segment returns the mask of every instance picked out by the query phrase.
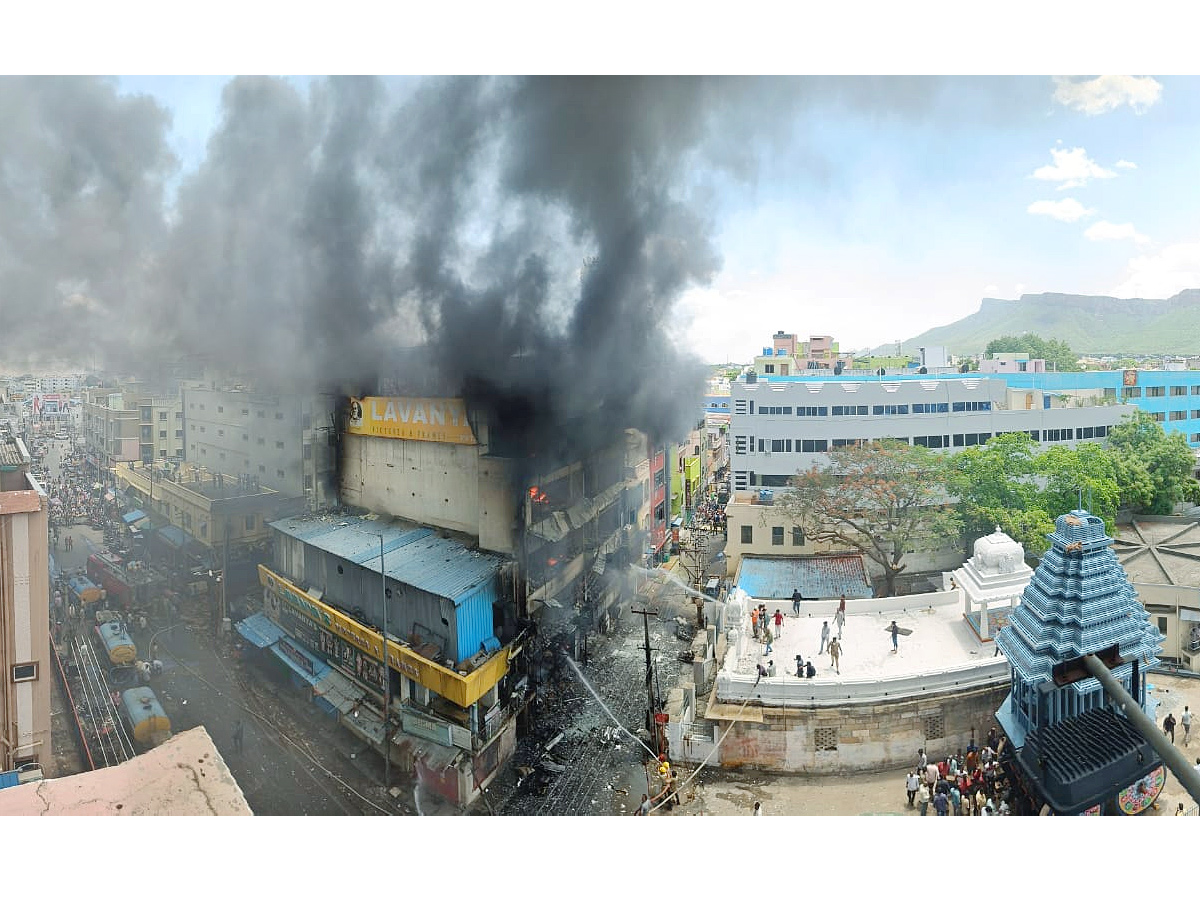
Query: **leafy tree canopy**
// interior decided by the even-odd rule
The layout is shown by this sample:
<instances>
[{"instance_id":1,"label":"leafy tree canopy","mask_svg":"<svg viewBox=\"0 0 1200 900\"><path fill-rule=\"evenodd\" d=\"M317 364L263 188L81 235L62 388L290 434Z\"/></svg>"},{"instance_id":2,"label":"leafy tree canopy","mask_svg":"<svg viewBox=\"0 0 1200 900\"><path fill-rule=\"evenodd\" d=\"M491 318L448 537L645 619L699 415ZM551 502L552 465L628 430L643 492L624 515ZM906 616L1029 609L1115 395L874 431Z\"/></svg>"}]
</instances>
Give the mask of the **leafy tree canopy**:
<instances>
[{"instance_id":1,"label":"leafy tree canopy","mask_svg":"<svg viewBox=\"0 0 1200 900\"><path fill-rule=\"evenodd\" d=\"M927 449L895 441L881 441L858 447L850 446L834 449L825 468L815 467L792 478L793 491L787 492L775 501L811 537L819 541L837 543L856 548L883 568L889 595L894 595L896 578L907 566L901 561L908 552L937 546L959 534L959 521L944 492L944 457Z\"/></svg>"},{"instance_id":2,"label":"leafy tree canopy","mask_svg":"<svg viewBox=\"0 0 1200 900\"><path fill-rule=\"evenodd\" d=\"M1175 431L1167 433L1151 414L1141 410L1135 410L1110 430L1107 446L1113 460L1122 502L1138 512L1157 515L1171 514L1177 502L1200 499L1200 486L1193 477L1196 459L1183 434Z\"/></svg>"}]
</instances>

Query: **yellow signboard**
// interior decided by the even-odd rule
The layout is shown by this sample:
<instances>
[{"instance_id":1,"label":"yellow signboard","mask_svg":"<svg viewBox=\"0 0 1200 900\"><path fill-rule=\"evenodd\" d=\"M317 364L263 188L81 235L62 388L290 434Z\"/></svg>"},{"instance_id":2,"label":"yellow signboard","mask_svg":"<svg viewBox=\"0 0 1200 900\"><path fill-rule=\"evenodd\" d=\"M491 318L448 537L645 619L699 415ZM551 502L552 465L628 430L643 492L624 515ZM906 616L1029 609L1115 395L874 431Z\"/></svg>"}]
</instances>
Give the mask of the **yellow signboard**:
<instances>
[{"instance_id":1,"label":"yellow signboard","mask_svg":"<svg viewBox=\"0 0 1200 900\"><path fill-rule=\"evenodd\" d=\"M508 668L508 648L504 647L473 672L463 675L432 662L404 645L388 640L388 665L437 694L465 709L476 702L504 677ZM283 602L319 626L349 642L377 661L383 660L383 639L381 635L320 601L285 578L259 564L260 583L266 588L273 602Z\"/></svg>"},{"instance_id":2,"label":"yellow signboard","mask_svg":"<svg viewBox=\"0 0 1200 900\"><path fill-rule=\"evenodd\" d=\"M461 444L477 444L476 439L467 420L465 404L460 398L363 397L351 399L347 434Z\"/></svg>"}]
</instances>

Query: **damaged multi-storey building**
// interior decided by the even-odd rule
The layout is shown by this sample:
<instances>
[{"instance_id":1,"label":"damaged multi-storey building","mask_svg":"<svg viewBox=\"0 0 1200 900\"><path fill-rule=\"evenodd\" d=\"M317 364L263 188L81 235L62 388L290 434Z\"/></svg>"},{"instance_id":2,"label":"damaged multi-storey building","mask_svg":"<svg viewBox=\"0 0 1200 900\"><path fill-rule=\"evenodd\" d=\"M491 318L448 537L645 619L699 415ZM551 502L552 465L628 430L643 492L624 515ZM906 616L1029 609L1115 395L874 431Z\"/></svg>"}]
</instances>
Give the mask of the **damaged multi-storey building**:
<instances>
[{"instance_id":1,"label":"damaged multi-storey building","mask_svg":"<svg viewBox=\"0 0 1200 900\"><path fill-rule=\"evenodd\" d=\"M584 652L587 632L605 628L618 613L625 566L640 555L649 503L645 439L621 430L615 443L570 458L570 453L530 455L522 435L495 410L454 397L367 396L348 399L340 448L340 510L278 520L273 565L261 567L265 609L238 626L244 638L277 656L322 707L379 748L390 746L391 759L454 804L470 804L514 751L518 726L533 716L538 685L566 652ZM385 633L388 679L383 675Z\"/></svg>"}]
</instances>

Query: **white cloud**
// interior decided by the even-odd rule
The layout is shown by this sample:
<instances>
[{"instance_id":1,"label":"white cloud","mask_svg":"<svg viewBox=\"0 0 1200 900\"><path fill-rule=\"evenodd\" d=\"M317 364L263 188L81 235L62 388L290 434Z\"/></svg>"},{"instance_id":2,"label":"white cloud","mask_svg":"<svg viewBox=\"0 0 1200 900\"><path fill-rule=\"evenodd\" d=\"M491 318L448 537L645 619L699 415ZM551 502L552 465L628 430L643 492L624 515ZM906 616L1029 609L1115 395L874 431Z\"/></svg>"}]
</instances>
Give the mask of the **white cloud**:
<instances>
[{"instance_id":1,"label":"white cloud","mask_svg":"<svg viewBox=\"0 0 1200 900\"><path fill-rule=\"evenodd\" d=\"M1150 239L1136 231L1135 227L1130 223L1116 224L1105 221L1100 221L1091 226L1084 232L1084 236L1093 241L1116 240L1131 239L1138 243L1148 243Z\"/></svg>"},{"instance_id":2,"label":"white cloud","mask_svg":"<svg viewBox=\"0 0 1200 900\"><path fill-rule=\"evenodd\" d=\"M983 294L988 297L993 297L1000 292L1000 288L994 284L988 284L983 289Z\"/></svg>"},{"instance_id":3,"label":"white cloud","mask_svg":"<svg viewBox=\"0 0 1200 900\"><path fill-rule=\"evenodd\" d=\"M1187 288L1200 288L1200 242L1176 244L1166 247L1157 255L1135 257L1129 261L1127 279L1111 292L1118 297L1137 297L1155 299L1165 299Z\"/></svg>"},{"instance_id":4,"label":"white cloud","mask_svg":"<svg viewBox=\"0 0 1200 900\"><path fill-rule=\"evenodd\" d=\"M1115 163L1115 168L1136 169L1138 168L1136 163L1122 159Z\"/></svg>"},{"instance_id":5,"label":"white cloud","mask_svg":"<svg viewBox=\"0 0 1200 900\"><path fill-rule=\"evenodd\" d=\"M1112 111L1124 105L1130 106L1136 113L1141 114L1160 100L1163 86L1153 78L1122 75L1103 75L1093 79L1078 81L1056 76L1054 98L1060 104L1089 115L1097 115Z\"/></svg>"},{"instance_id":6,"label":"white cloud","mask_svg":"<svg viewBox=\"0 0 1200 900\"><path fill-rule=\"evenodd\" d=\"M1086 185L1091 178L1103 179L1115 177L1117 173L1103 168L1088 157L1084 148L1060 149L1052 148L1050 152L1054 161L1054 165L1039 167L1031 177L1042 180L1063 182L1057 186L1059 190Z\"/></svg>"},{"instance_id":7,"label":"white cloud","mask_svg":"<svg viewBox=\"0 0 1200 900\"><path fill-rule=\"evenodd\" d=\"M1065 222L1075 222L1095 213L1094 209L1086 208L1073 198L1065 198L1060 201L1037 201L1029 205L1027 212L1033 215L1044 215Z\"/></svg>"}]
</instances>

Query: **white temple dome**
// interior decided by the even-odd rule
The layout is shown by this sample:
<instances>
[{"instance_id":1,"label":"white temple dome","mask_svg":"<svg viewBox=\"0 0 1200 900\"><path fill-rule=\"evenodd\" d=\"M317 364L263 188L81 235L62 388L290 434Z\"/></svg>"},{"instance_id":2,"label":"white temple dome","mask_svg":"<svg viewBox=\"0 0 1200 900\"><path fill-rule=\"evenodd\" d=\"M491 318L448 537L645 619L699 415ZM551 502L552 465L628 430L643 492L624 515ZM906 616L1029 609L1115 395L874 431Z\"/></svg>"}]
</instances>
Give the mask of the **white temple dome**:
<instances>
[{"instance_id":1,"label":"white temple dome","mask_svg":"<svg viewBox=\"0 0 1200 900\"><path fill-rule=\"evenodd\" d=\"M1012 539L997 526L995 532L977 539L974 544L973 562L977 570L982 574L1008 574L1017 572L1024 567L1024 551L1022 545Z\"/></svg>"}]
</instances>

